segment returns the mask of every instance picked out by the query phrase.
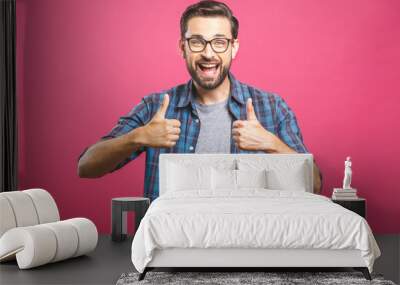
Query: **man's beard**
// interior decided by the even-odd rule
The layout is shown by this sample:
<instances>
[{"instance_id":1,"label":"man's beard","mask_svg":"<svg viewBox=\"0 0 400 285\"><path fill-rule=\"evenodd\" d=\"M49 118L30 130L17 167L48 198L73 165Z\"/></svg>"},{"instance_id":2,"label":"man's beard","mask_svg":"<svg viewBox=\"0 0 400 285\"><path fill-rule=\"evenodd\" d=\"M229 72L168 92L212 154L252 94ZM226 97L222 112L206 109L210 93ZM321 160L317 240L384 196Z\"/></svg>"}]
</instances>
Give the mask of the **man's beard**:
<instances>
[{"instance_id":1,"label":"man's beard","mask_svg":"<svg viewBox=\"0 0 400 285\"><path fill-rule=\"evenodd\" d=\"M202 88L206 90L212 90L216 88L222 84L228 74L231 64L231 60L228 65L225 66L220 63L218 68L221 68L220 72L218 72L218 75L216 80L211 82L202 80L198 75L197 71L196 70L196 66L195 66L194 70L188 62L187 63L187 68L193 80Z\"/></svg>"}]
</instances>

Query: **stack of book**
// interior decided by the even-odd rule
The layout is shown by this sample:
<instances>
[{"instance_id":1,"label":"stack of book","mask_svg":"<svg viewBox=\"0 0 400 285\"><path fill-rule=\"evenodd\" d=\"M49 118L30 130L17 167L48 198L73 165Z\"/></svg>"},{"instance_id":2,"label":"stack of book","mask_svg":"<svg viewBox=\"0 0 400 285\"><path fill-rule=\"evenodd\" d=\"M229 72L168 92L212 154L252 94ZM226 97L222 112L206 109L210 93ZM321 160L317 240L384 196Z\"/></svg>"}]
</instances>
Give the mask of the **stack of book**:
<instances>
[{"instance_id":1,"label":"stack of book","mask_svg":"<svg viewBox=\"0 0 400 285\"><path fill-rule=\"evenodd\" d=\"M357 194L357 190L353 188L354 189L346 189L338 188L334 188L334 190L332 194L332 199L337 200L357 200L358 198Z\"/></svg>"}]
</instances>

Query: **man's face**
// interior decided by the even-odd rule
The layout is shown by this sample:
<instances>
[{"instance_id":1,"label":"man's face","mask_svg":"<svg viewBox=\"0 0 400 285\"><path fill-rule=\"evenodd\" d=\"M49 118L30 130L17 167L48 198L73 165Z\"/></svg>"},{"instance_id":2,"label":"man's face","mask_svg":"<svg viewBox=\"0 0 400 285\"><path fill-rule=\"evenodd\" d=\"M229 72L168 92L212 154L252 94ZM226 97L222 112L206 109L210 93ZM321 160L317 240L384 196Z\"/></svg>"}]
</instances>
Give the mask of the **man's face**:
<instances>
[{"instance_id":1,"label":"man's face","mask_svg":"<svg viewBox=\"0 0 400 285\"><path fill-rule=\"evenodd\" d=\"M185 59L188 70L192 78L198 85L204 89L209 90L215 89L223 82L227 75L231 65L232 60L236 55L239 45L238 40L232 41L229 42L227 50L224 52L218 53L213 50L210 43L206 45L205 49L200 52L195 52L190 49L188 41L181 39L180 44L182 55ZM209 41L216 38L223 38L232 39L231 26L229 20L225 17L193 17L188 21L187 30L185 34L185 38L200 38Z\"/></svg>"}]
</instances>

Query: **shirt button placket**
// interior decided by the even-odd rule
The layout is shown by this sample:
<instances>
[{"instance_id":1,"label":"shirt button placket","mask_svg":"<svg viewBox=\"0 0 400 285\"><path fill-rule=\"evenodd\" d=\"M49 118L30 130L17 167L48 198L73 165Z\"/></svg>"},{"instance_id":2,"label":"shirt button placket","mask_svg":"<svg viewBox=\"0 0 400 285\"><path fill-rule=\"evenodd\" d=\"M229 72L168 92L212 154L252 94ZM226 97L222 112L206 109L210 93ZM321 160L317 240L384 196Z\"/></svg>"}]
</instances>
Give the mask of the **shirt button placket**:
<instances>
[{"instance_id":1,"label":"shirt button placket","mask_svg":"<svg viewBox=\"0 0 400 285\"><path fill-rule=\"evenodd\" d=\"M194 147L193 146L189 146L189 150L193 152L194 151ZM199 123L199 119L197 118L195 119L194 120L195 123Z\"/></svg>"}]
</instances>

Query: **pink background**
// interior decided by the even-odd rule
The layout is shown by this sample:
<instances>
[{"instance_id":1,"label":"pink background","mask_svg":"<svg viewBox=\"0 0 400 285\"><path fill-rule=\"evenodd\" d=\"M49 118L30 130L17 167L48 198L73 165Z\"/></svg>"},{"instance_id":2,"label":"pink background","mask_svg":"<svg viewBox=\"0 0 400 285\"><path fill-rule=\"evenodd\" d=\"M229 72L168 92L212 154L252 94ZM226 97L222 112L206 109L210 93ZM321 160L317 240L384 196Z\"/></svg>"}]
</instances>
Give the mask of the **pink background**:
<instances>
[{"instance_id":1,"label":"pink background","mask_svg":"<svg viewBox=\"0 0 400 285\"><path fill-rule=\"evenodd\" d=\"M63 219L79 216L91 218L102 233L110 232L110 202L112 197L143 195L144 154L118 171L99 179L80 179L77 174L77 158L81 151L109 132L120 116L124 115L146 95L187 81L189 77L183 60L178 53L179 21L182 12L191 1L67 0L17 0L17 53L19 145L19 169L20 189L39 187L49 190L57 202ZM241 44L238 56L232 66L233 73L243 82L280 94L288 103L296 114L307 146L314 155L324 175L324 195L330 196L333 187L340 187L343 177L344 158L349 155L353 158L353 185L367 201L368 220L375 233L400 233L400 202L399 179L400 135L398 131L400 95L400 11L400 0L337 0L325 1L313 0L291 1L292 0L227 1L240 22L239 37Z\"/></svg>"}]
</instances>

